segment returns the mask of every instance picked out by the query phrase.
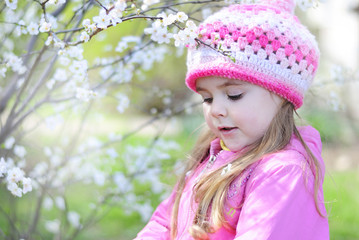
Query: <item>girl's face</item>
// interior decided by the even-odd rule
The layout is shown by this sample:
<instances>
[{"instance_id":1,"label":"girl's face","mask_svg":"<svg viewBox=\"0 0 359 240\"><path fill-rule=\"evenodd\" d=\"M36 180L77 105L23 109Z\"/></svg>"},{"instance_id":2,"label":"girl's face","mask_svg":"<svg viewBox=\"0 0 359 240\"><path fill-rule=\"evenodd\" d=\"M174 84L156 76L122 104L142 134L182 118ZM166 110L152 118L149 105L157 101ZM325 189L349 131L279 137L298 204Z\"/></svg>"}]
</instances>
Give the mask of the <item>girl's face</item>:
<instances>
[{"instance_id":1,"label":"girl's face","mask_svg":"<svg viewBox=\"0 0 359 240\"><path fill-rule=\"evenodd\" d=\"M232 151L238 151L260 139L264 134L280 107L282 100L278 95L274 94L263 88L243 81L212 76L198 79L196 83L197 92L203 97L203 111L206 122L215 135L224 141L225 145Z\"/></svg>"}]
</instances>

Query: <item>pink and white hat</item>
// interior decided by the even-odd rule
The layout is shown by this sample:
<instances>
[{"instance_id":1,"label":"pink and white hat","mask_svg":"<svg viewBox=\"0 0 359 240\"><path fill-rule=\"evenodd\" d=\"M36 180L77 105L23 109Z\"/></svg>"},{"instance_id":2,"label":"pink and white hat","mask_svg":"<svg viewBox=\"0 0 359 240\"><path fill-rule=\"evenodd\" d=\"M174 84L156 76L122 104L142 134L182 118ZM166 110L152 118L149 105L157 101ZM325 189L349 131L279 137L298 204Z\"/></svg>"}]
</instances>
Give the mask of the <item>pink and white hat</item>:
<instances>
[{"instance_id":1,"label":"pink and white hat","mask_svg":"<svg viewBox=\"0 0 359 240\"><path fill-rule=\"evenodd\" d=\"M188 70L186 78L186 83L189 88L196 92L196 80L201 77L212 76L217 76L246 81L263 87L290 101L298 109L303 103L303 98L311 83L318 68L319 54L318 46L314 36L302 25L294 14L295 0L263 0L253 5L243 4L231 5L208 17L199 27L200 34L199 39L211 46L222 51L229 51L230 58L202 44L197 48L188 48L187 65Z\"/></svg>"}]
</instances>

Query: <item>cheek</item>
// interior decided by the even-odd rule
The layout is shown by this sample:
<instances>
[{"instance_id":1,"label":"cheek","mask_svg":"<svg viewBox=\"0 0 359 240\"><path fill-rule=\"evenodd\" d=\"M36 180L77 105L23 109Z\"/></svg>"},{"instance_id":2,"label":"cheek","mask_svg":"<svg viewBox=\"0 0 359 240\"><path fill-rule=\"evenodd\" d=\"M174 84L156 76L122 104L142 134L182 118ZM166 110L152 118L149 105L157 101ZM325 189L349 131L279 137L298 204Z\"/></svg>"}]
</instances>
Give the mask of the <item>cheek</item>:
<instances>
[{"instance_id":1,"label":"cheek","mask_svg":"<svg viewBox=\"0 0 359 240\"><path fill-rule=\"evenodd\" d=\"M210 109L207 105L207 107L205 106L203 106L203 115L207 124L209 128L213 131L214 127L212 121L212 119Z\"/></svg>"},{"instance_id":2,"label":"cheek","mask_svg":"<svg viewBox=\"0 0 359 240\"><path fill-rule=\"evenodd\" d=\"M241 109L241 114L236 114L235 119L236 117L236 122L240 124L243 128L243 130L246 130L249 135L258 136L264 134L264 133L268 127L271 121L272 120L268 118L268 113L265 109L264 107L262 110L261 106L251 103L253 104L249 104L245 106L247 107ZM254 111L253 109L258 109L258 111Z\"/></svg>"},{"instance_id":3,"label":"cheek","mask_svg":"<svg viewBox=\"0 0 359 240\"><path fill-rule=\"evenodd\" d=\"M203 115L206 121L207 121L208 117L209 119L210 113L209 108L207 106L203 105L202 110L203 108Z\"/></svg>"},{"instance_id":4,"label":"cheek","mask_svg":"<svg viewBox=\"0 0 359 240\"><path fill-rule=\"evenodd\" d=\"M268 128L271 123L277 112L277 108L275 104L272 102L272 99L266 99L261 106L253 106L253 109L258 109L259 111L251 114L252 119L250 121L257 127L258 131L259 132L264 134L265 132Z\"/></svg>"}]
</instances>

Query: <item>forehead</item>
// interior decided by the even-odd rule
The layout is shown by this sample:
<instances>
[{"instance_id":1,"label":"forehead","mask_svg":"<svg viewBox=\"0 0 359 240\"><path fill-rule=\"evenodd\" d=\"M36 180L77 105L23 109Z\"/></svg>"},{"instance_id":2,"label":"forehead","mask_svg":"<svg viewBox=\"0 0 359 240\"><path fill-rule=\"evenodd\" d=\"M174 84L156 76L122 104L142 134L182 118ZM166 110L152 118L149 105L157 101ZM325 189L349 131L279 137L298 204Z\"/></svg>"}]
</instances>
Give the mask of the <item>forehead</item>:
<instances>
[{"instance_id":1,"label":"forehead","mask_svg":"<svg viewBox=\"0 0 359 240\"><path fill-rule=\"evenodd\" d=\"M235 86L248 85L250 84L246 82L241 80L233 79L226 78L213 76L211 76L207 77L199 78L196 82L196 90L199 91L204 90L211 87L216 87L218 88L230 86Z\"/></svg>"}]
</instances>

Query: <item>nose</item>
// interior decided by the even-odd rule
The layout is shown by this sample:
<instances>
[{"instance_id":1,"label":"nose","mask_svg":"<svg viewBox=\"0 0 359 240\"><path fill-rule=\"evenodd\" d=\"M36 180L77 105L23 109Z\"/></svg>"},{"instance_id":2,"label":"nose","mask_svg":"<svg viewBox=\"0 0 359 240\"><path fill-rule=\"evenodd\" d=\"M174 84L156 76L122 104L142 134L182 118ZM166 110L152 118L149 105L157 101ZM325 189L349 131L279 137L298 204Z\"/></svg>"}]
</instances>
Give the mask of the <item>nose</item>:
<instances>
[{"instance_id":1,"label":"nose","mask_svg":"<svg viewBox=\"0 0 359 240\"><path fill-rule=\"evenodd\" d=\"M211 105L211 114L212 116L217 118L218 117L225 117L227 114L227 110L225 105L222 101L213 99L213 101Z\"/></svg>"}]
</instances>

